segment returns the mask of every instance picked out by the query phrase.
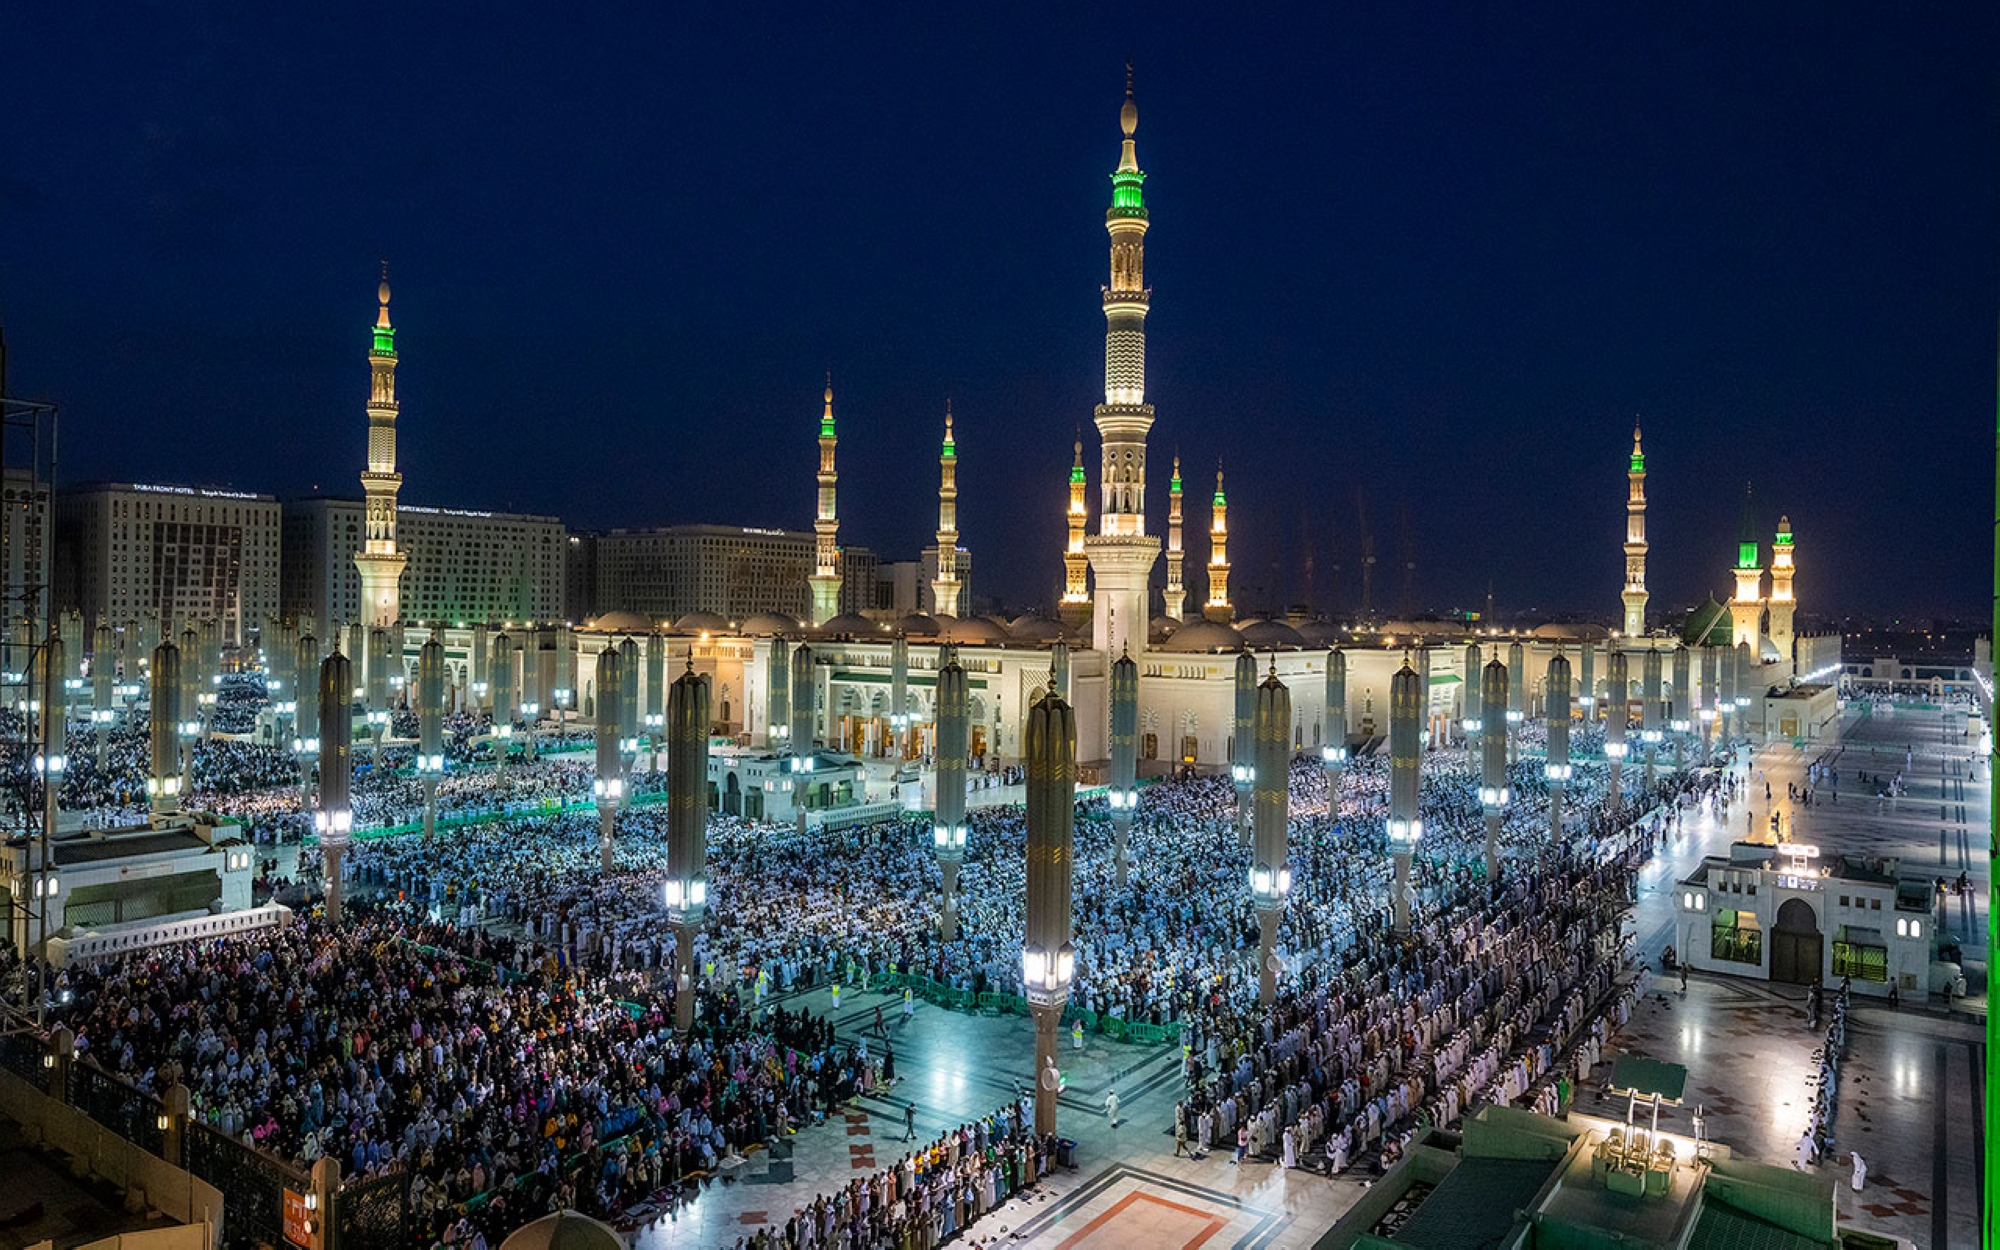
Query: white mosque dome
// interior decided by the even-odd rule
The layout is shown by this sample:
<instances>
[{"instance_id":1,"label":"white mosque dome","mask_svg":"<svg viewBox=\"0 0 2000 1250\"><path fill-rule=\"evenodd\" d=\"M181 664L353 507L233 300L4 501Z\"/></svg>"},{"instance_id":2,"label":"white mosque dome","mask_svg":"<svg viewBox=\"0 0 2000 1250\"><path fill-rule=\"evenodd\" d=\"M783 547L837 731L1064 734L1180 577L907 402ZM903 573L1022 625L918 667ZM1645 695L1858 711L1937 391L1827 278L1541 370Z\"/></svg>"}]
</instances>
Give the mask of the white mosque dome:
<instances>
[{"instance_id":1,"label":"white mosque dome","mask_svg":"<svg viewBox=\"0 0 2000 1250\"><path fill-rule=\"evenodd\" d=\"M1308 644L1298 631L1281 621L1269 620L1255 620L1242 624L1237 631L1245 642L1255 649L1266 650L1282 648L1303 649Z\"/></svg>"},{"instance_id":2,"label":"white mosque dome","mask_svg":"<svg viewBox=\"0 0 2000 1250\"><path fill-rule=\"evenodd\" d=\"M586 628L594 632L647 634L655 628L653 621L640 612L622 610L605 613L587 622Z\"/></svg>"},{"instance_id":3,"label":"white mosque dome","mask_svg":"<svg viewBox=\"0 0 2000 1250\"><path fill-rule=\"evenodd\" d=\"M861 638L879 635L888 636L888 630L863 614L850 612L836 615L822 624L818 631L822 636L833 637L846 635Z\"/></svg>"},{"instance_id":4,"label":"white mosque dome","mask_svg":"<svg viewBox=\"0 0 2000 1250\"><path fill-rule=\"evenodd\" d=\"M1244 650L1245 641L1242 635L1230 626L1206 620L1197 620L1185 623L1162 644L1161 648L1164 652L1189 654Z\"/></svg>"},{"instance_id":5,"label":"white mosque dome","mask_svg":"<svg viewBox=\"0 0 2000 1250\"><path fill-rule=\"evenodd\" d=\"M739 632L752 636L781 636L798 632L801 626L798 620L776 613L765 612L753 614L739 624Z\"/></svg>"},{"instance_id":6,"label":"white mosque dome","mask_svg":"<svg viewBox=\"0 0 2000 1250\"><path fill-rule=\"evenodd\" d=\"M733 627L725 618L713 613L697 611L685 614L674 622L673 631L680 634L717 633L727 633L734 632Z\"/></svg>"}]
</instances>

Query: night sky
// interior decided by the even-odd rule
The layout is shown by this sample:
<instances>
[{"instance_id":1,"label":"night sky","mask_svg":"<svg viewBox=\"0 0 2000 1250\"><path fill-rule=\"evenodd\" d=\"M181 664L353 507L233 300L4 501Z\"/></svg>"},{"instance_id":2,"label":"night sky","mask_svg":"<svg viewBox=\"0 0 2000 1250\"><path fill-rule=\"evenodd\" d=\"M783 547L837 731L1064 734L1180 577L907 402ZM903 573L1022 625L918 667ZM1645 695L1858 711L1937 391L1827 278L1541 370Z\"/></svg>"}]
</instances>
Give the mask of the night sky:
<instances>
[{"instance_id":1,"label":"night sky","mask_svg":"<svg viewBox=\"0 0 2000 1250\"><path fill-rule=\"evenodd\" d=\"M1483 604L1490 578L1500 608L1618 612L1626 449L1635 412L1646 422L1655 609L1724 593L1747 478L1766 534L1790 511L1806 612L1978 609L1988 591L2000 186L2000 11L1991 5L1490 6L1313 4L1251 20L1236 6L941 6L883 7L374 5L30 4L0 11L10 81L0 120L0 304L16 392L63 405L63 479L112 477L357 496L377 259L390 259L399 342L404 502L548 512L585 527L711 521L807 528L823 372L837 386L843 540L909 559L935 528L936 446L947 396L958 414L960 522L980 590L1022 608L1055 597L1072 432L1101 397L1105 230L1126 58L1135 60L1149 210L1150 526L1164 533L1168 458L1178 447L1190 482L1190 585L1197 592L1214 462L1227 459L1236 598L1245 609L1304 600L1358 607L1362 545L1372 535L1378 606L1400 608L1408 557L1421 605Z\"/></svg>"}]
</instances>

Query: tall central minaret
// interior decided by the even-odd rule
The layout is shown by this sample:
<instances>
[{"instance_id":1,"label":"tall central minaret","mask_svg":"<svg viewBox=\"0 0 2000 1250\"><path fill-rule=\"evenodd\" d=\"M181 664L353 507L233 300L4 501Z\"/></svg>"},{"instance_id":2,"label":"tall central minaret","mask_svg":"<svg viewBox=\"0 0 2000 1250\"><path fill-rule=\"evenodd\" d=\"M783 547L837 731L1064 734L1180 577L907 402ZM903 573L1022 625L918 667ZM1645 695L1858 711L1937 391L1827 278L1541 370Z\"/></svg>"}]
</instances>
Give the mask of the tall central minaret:
<instances>
[{"instance_id":1,"label":"tall central minaret","mask_svg":"<svg viewBox=\"0 0 2000 1250\"><path fill-rule=\"evenodd\" d=\"M1212 501L1210 556L1208 567L1208 596L1203 613L1209 620L1225 624L1231 620L1232 610L1228 595L1229 562L1227 552L1227 505L1223 485L1223 470L1219 461L1216 478L1216 486Z\"/></svg>"},{"instance_id":2,"label":"tall central minaret","mask_svg":"<svg viewBox=\"0 0 2000 1250\"><path fill-rule=\"evenodd\" d=\"M1732 622L1732 646L1747 644L1753 657L1761 654L1761 620L1763 605L1760 545L1756 529L1750 488L1747 483L1738 561L1733 571L1735 590L1729 605Z\"/></svg>"},{"instance_id":3,"label":"tall central minaret","mask_svg":"<svg viewBox=\"0 0 2000 1250\"><path fill-rule=\"evenodd\" d=\"M958 532L956 523L955 446L952 414L948 400L945 421L945 433L940 454L939 527L936 533L937 551L937 575L933 583L934 612L955 617L962 615L961 584L957 569L957 550Z\"/></svg>"},{"instance_id":4,"label":"tall central minaret","mask_svg":"<svg viewBox=\"0 0 2000 1250\"><path fill-rule=\"evenodd\" d=\"M816 572L809 578L812 624L818 626L838 614L842 582L837 534L835 450L837 446L831 382L829 373L824 394L824 407L819 430L820 463L817 477L818 499L814 529L816 541Z\"/></svg>"},{"instance_id":5,"label":"tall central minaret","mask_svg":"<svg viewBox=\"0 0 2000 1250\"><path fill-rule=\"evenodd\" d=\"M1645 536L1645 460L1641 445L1640 427L1635 419L1628 473L1629 482L1627 531L1624 545L1626 574L1622 598L1624 606L1624 635L1638 638L1646 633L1645 610L1648 598L1645 580L1645 568L1648 545Z\"/></svg>"},{"instance_id":6,"label":"tall central minaret","mask_svg":"<svg viewBox=\"0 0 2000 1250\"><path fill-rule=\"evenodd\" d=\"M1170 502L1166 562L1165 615L1177 621L1184 618L1186 595L1183 567L1184 561L1183 522L1183 487L1180 471L1179 457L1175 454L1169 490Z\"/></svg>"},{"instance_id":7,"label":"tall central minaret","mask_svg":"<svg viewBox=\"0 0 2000 1250\"><path fill-rule=\"evenodd\" d=\"M1124 136L1119 164L1112 176L1114 200L1105 217L1110 240L1110 281L1101 291L1107 326L1105 361L1105 402L1096 408L1094 420L1102 441L1100 532L1085 544L1096 583L1093 626L1094 646L1109 655L1146 649L1151 570L1159 554L1159 542L1145 533L1145 440L1155 417L1153 407L1145 401L1145 324L1150 294L1144 282L1143 245L1149 221L1142 194L1144 175L1137 163L1134 137L1139 119L1128 65L1126 97L1119 116Z\"/></svg>"},{"instance_id":8,"label":"tall central minaret","mask_svg":"<svg viewBox=\"0 0 2000 1250\"><path fill-rule=\"evenodd\" d=\"M1069 497L1067 517L1068 537L1064 558L1065 586L1061 601L1061 610L1067 616L1074 616L1079 622L1089 603L1087 579L1088 561L1084 550L1088 517L1086 476L1083 461L1083 445L1079 435L1074 445L1074 459L1069 478Z\"/></svg>"},{"instance_id":9,"label":"tall central minaret","mask_svg":"<svg viewBox=\"0 0 2000 1250\"><path fill-rule=\"evenodd\" d=\"M360 578L365 624L387 626L400 619L400 577L407 563L407 555L396 548L396 531L401 476L396 470L396 424L399 408L395 395L395 372L398 359L388 309L390 290L384 261L382 280L378 289L379 310L370 348L371 392L367 407L369 431L366 468L360 478L365 494L365 536L362 550L354 557Z\"/></svg>"}]
</instances>

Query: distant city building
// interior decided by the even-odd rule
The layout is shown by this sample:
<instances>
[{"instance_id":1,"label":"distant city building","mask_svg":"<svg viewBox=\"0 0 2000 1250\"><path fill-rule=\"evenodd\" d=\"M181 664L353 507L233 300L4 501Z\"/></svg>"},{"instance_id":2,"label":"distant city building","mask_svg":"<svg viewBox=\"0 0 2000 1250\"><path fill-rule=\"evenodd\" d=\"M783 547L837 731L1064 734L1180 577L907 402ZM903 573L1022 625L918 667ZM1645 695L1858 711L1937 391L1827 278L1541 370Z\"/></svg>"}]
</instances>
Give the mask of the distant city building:
<instances>
[{"instance_id":1,"label":"distant city building","mask_svg":"<svg viewBox=\"0 0 2000 1250\"><path fill-rule=\"evenodd\" d=\"M565 566L565 604L563 618L572 624L582 624L601 613L597 603L598 574L598 533L593 531L572 531L567 535Z\"/></svg>"},{"instance_id":2,"label":"distant city building","mask_svg":"<svg viewBox=\"0 0 2000 1250\"><path fill-rule=\"evenodd\" d=\"M9 469L0 478L0 547L0 584L9 600L4 606L4 615L12 617L28 614L28 601L50 586L51 563L49 517L50 493L48 484L26 469Z\"/></svg>"},{"instance_id":3,"label":"distant city building","mask_svg":"<svg viewBox=\"0 0 2000 1250\"><path fill-rule=\"evenodd\" d=\"M811 610L811 579L817 567L815 533L768 528L702 524L643 529L615 529L590 536L597 582L589 616L618 611L636 612L656 621L672 620L696 611L734 620L767 611L803 620ZM873 550L849 546L839 552L843 577L834 601L842 612L873 607L876 560Z\"/></svg>"},{"instance_id":4,"label":"distant city building","mask_svg":"<svg viewBox=\"0 0 2000 1250\"><path fill-rule=\"evenodd\" d=\"M116 624L156 611L163 622L219 619L226 642L240 646L280 605L281 512L275 496L249 492L145 483L94 483L59 490L55 502L57 611L77 609L89 623L102 615Z\"/></svg>"},{"instance_id":5,"label":"distant city building","mask_svg":"<svg viewBox=\"0 0 2000 1250\"><path fill-rule=\"evenodd\" d=\"M568 538L559 519L540 515L399 505L396 529L398 547L407 564L399 579L401 620L432 622L554 621L564 618ZM354 557L364 549L365 501L321 498L287 501L283 506L282 614L295 620L307 615L323 630L330 623L362 620L362 576Z\"/></svg>"}]
</instances>

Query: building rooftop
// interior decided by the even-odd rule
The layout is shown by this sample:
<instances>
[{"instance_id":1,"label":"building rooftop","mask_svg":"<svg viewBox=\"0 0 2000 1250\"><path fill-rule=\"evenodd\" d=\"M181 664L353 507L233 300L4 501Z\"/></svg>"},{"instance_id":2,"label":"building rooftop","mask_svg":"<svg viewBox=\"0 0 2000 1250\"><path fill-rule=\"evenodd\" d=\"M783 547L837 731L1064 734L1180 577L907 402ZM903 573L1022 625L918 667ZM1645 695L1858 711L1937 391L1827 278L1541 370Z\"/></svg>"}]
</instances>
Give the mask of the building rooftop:
<instances>
[{"instance_id":1,"label":"building rooftop","mask_svg":"<svg viewBox=\"0 0 2000 1250\"><path fill-rule=\"evenodd\" d=\"M1559 1163L1548 1159L1465 1158L1425 1197L1421 1206L1390 1238L1393 1243L1431 1250L1491 1250L1504 1244L1515 1224L1517 1213L1530 1205Z\"/></svg>"},{"instance_id":2,"label":"building rooftop","mask_svg":"<svg viewBox=\"0 0 2000 1250\"><path fill-rule=\"evenodd\" d=\"M179 498L255 502L277 502L276 495L209 486L138 483L119 481L95 480L59 487L57 494L68 496L113 492L133 492Z\"/></svg>"},{"instance_id":3,"label":"building rooftop","mask_svg":"<svg viewBox=\"0 0 2000 1250\"><path fill-rule=\"evenodd\" d=\"M156 832L58 842L52 847L57 866L93 863L129 857L187 851L206 851L210 844L191 830L166 830Z\"/></svg>"}]
</instances>

